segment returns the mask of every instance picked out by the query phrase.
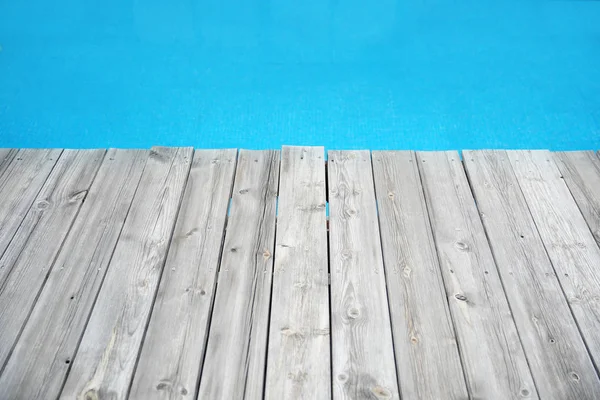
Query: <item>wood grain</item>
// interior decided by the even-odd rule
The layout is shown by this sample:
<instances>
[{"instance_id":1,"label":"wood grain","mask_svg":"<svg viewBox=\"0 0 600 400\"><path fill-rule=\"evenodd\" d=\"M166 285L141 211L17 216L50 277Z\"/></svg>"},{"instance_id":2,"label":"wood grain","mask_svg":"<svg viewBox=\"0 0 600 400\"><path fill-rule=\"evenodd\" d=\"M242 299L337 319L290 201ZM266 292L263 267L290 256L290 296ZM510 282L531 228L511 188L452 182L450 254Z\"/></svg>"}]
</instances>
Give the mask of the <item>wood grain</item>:
<instances>
[{"instance_id":1,"label":"wood grain","mask_svg":"<svg viewBox=\"0 0 600 400\"><path fill-rule=\"evenodd\" d=\"M398 399L399 395L384 272L370 153L366 151L328 151L328 177L330 217L329 223L331 291L331 312L333 395L334 399L383 398L388 399Z\"/></svg>"},{"instance_id":2,"label":"wood grain","mask_svg":"<svg viewBox=\"0 0 600 400\"><path fill-rule=\"evenodd\" d=\"M4 173L15 157L18 152L18 149L17 149L0 148L0 181L1 181L4 174Z\"/></svg>"},{"instance_id":3,"label":"wood grain","mask_svg":"<svg viewBox=\"0 0 600 400\"><path fill-rule=\"evenodd\" d=\"M522 347L489 245L458 153L454 152L418 152L417 156L433 231L451 312L456 330L462 362L471 398L502 399L537 398L535 388Z\"/></svg>"},{"instance_id":4,"label":"wood grain","mask_svg":"<svg viewBox=\"0 0 600 400\"><path fill-rule=\"evenodd\" d=\"M45 399L58 397L103 279L143 170L149 151L109 150L68 236L17 344L0 378L0 387L5 398Z\"/></svg>"},{"instance_id":5,"label":"wood grain","mask_svg":"<svg viewBox=\"0 0 600 400\"><path fill-rule=\"evenodd\" d=\"M223 253L205 360L200 385L199 399L263 399L266 359L274 248L275 218L279 173L280 151L242 151L240 155Z\"/></svg>"},{"instance_id":6,"label":"wood grain","mask_svg":"<svg viewBox=\"0 0 600 400\"><path fill-rule=\"evenodd\" d=\"M600 158L592 151L583 151L579 152L563 152L553 153L553 157L569 189L588 225L597 243L600 245Z\"/></svg>"},{"instance_id":7,"label":"wood grain","mask_svg":"<svg viewBox=\"0 0 600 400\"><path fill-rule=\"evenodd\" d=\"M153 148L150 154L131 208L118 241L104 281L74 360L61 395L63 399L81 398L86 399L126 398L153 303L191 163L192 148Z\"/></svg>"},{"instance_id":8,"label":"wood grain","mask_svg":"<svg viewBox=\"0 0 600 400\"><path fill-rule=\"evenodd\" d=\"M402 399L467 399L468 395L455 335L449 310L417 164L414 152L406 151L375 151L373 155L373 169L379 216L383 255L398 375Z\"/></svg>"},{"instance_id":9,"label":"wood grain","mask_svg":"<svg viewBox=\"0 0 600 400\"><path fill-rule=\"evenodd\" d=\"M327 246L326 218L325 169L322 147L285 147L282 150L274 272L265 397L269 399L331 399L330 339Z\"/></svg>"},{"instance_id":10,"label":"wood grain","mask_svg":"<svg viewBox=\"0 0 600 400\"><path fill-rule=\"evenodd\" d=\"M0 175L0 257L3 255L18 229L47 178L54 167L63 150L19 150L12 158L11 162L5 166L4 173ZM22 234L26 236L35 228L35 221L27 220L21 230ZM9 271L8 267L0 263L0 286Z\"/></svg>"},{"instance_id":11,"label":"wood grain","mask_svg":"<svg viewBox=\"0 0 600 400\"><path fill-rule=\"evenodd\" d=\"M0 288L0 367L4 365L13 348L24 324L27 320L40 291L53 265L57 255L85 198L105 154L105 150L66 150L62 154L50 176L42 188L21 226L0 261L9 273L4 275Z\"/></svg>"},{"instance_id":12,"label":"wood grain","mask_svg":"<svg viewBox=\"0 0 600 400\"><path fill-rule=\"evenodd\" d=\"M598 398L598 379L578 330L528 208L507 155L505 151L468 151L463 153L466 167L477 203L482 214L482 218L523 344L540 396L545 399ZM573 380L573 374L577 374L578 378Z\"/></svg>"},{"instance_id":13,"label":"wood grain","mask_svg":"<svg viewBox=\"0 0 600 400\"><path fill-rule=\"evenodd\" d=\"M195 398L204 352L223 236L236 162L236 150L196 150L194 157L154 307L135 374L130 395L131 399L178 399Z\"/></svg>"},{"instance_id":14,"label":"wood grain","mask_svg":"<svg viewBox=\"0 0 600 400\"><path fill-rule=\"evenodd\" d=\"M572 311L596 368L600 365L600 268L600 250L580 211L548 151L509 151L508 155L536 226ZM555 338L569 342L576 339L571 337Z\"/></svg>"}]
</instances>

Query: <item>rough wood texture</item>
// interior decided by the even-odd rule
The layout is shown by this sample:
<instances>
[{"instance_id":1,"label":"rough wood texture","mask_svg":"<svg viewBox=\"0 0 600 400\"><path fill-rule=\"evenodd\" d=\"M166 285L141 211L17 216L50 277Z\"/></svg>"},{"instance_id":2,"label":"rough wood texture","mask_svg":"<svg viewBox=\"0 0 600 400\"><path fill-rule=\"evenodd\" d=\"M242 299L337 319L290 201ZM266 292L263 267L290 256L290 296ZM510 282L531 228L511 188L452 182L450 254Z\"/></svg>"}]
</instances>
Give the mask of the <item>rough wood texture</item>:
<instances>
[{"instance_id":1,"label":"rough wood texture","mask_svg":"<svg viewBox=\"0 0 600 400\"><path fill-rule=\"evenodd\" d=\"M458 400L468 398L467 390L436 251L416 160L414 152L405 151L401 152L378 151L373 153L373 169L379 215L383 255L387 285L398 376L402 399Z\"/></svg>"},{"instance_id":2,"label":"rough wood texture","mask_svg":"<svg viewBox=\"0 0 600 400\"><path fill-rule=\"evenodd\" d=\"M600 245L600 158L592 151L586 151L582 152L561 152L553 154L554 158L558 167L561 172L568 187L595 238L596 242Z\"/></svg>"},{"instance_id":3,"label":"rough wood texture","mask_svg":"<svg viewBox=\"0 0 600 400\"><path fill-rule=\"evenodd\" d=\"M154 148L151 152L108 270L61 396L65 399L83 398L87 399L126 398L151 309L165 260L192 157L192 148Z\"/></svg>"},{"instance_id":4,"label":"rough wood texture","mask_svg":"<svg viewBox=\"0 0 600 400\"><path fill-rule=\"evenodd\" d=\"M179 399L195 398L205 346L218 265L236 161L236 150L207 150L195 152L193 161L158 292L133 382L130 399Z\"/></svg>"},{"instance_id":5,"label":"rough wood texture","mask_svg":"<svg viewBox=\"0 0 600 400\"><path fill-rule=\"evenodd\" d=\"M240 155L220 270L205 360L200 385L199 399L262 399L267 348L275 230L275 218L279 173L280 153L275 151L242 151Z\"/></svg>"},{"instance_id":6,"label":"rough wood texture","mask_svg":"<svg viewBox=\"0 0 600 400\"><path fill-rule=\"evenodd\" d=\"M598 379L556 277L541 240L505 151L463 152L466 167L498 267L531 369L541 398L548 399L571 399L600 398L598 390Z\"/></svg>"},{"instance_id":7,"label":"rough wood texture","mask_svg":"<svg viewBox=\"0 0 600 400\"><path fill-rule=\"evenodd\" d=\"M399 396L384 271L370 155L369 151L329 151L328 156L328 180L330 208L329 230L330 248L332 354L333 394L334 399L384 398L398 400Z\"/></svg>"},{"instance_id":8,"label":"rough wood texture","mask_svg":"<svg viewBox=\"0 0 600 400\"><path fill-rule=\"evenodd\" d=\"M67 238L20 338L0 378L1 391L6 398L43 399L54 398L58 396L100 287L146 162L148 151L122 150L110 150L106 155L78 216Z\"/></svg>"},{"instance_id":9,"label":"rough wood texture","mask_svg":"<svg viewBox=\"0 0 600 400\"><path fill-rule=\"evenodd\" d=\"M527 203L530 211L554 268L596 368L600 366L600 249L579 210L549 152L545 151L509 151L508 155ZM555 339L570 342L573 338L565 337Z\"/></svg>"},{"instance_id":10,"label":"rough wood texture","mask_svg":"<svg viewBox=\"0 0 600 400\"><path fill-rule=\"evenodd\" d=\"M331 399L330 344L327 245L326 219L325 170L322 147L283 147L281 165L274 273L266 384L266 399Z\"/></svg>"},{"instance_id":11,"label":"rough wood texture","mask_svg":"<svg viewBox=\"0 0 600 400\"><path fill-rule=\"evenodd\" d=\"M33 206L27 214L23 223L1 259L0 264L5 266L5 270L9 271L0 285L0 358L0 366L4 365L11 352L24 324L49 273L53 266L57 255L85 198L104 156L105 150L68 150L63 152L54 169L38 195Z\"/></svg>"},{"instance_id":12,"label":"rough wood texture","mask_svg":"<svg viewBox=\"0 0 600 400\"><path fill-rule=\"evenodd\" d=\"M63 150L19 150L12 158L11 162L5 166L4 173L0 175L0 257L2 256L18 229L45 181L55 165L60 155ZM7 266L0 264L0 285L9 271ZM36 224L30 224L21 227L21 232L31 232ZM26 224L34 221L28 220ZM7 160L11 159L8 154Z\"/></svg>"},{"instance_id":13,"label":"rough wood texture","mask_svg":"<svg viewBox=\"0 0 600 400\"><path fill-rule=\"evenodd\" d=\"M2 177L9 164L11 163L15 156L18 152L18 149L14 149L0 148L0 182L2 179Z\"/></svg>"},{"instance_id":14,"label":"rough wood texture","mask_svg":"<svg viewBox=\"0 0 600 400\"><path fill-rule=\"evenodd\" d=\"M502 399L516 399L527 396L536 397L534 385L521 344L484 231L459 155L455 152L438 152L428 153L418 152L418 160L431 222L449 303L458 339L463 366L471 398Z\"/></svg>"}]
</instances>

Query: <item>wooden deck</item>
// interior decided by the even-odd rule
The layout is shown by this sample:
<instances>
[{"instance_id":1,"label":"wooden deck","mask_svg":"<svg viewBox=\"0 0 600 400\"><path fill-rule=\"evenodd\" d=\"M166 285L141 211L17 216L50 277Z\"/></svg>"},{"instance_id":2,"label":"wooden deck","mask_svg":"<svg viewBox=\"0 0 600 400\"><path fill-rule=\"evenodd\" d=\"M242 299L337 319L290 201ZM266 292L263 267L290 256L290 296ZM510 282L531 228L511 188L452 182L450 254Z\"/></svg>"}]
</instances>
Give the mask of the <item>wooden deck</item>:
<instances>
[{"instance_id":1,"label":"wooden deck","mask_svg":"<svg viewBox=\"0 0 600 400\"><path fill-rule=\"evenodd\" d=\"M322 147L285 147L280 151L200 150L156 147L151 150L0 150L0 399L428 399L600 399L600 158L594 152L502 151L469 151L459 152L329 151L327 160Z\"/></svg>"}]
</instances>

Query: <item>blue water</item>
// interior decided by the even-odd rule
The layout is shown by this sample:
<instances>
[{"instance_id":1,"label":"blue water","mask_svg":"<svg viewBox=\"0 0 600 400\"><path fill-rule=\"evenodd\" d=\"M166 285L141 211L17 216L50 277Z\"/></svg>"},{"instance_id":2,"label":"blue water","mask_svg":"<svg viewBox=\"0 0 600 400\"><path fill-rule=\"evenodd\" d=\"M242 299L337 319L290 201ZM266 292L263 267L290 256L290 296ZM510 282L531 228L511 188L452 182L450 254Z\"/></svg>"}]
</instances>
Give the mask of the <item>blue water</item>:
<instances>
[{"instance_id":1,"label":"blue water","mask_svg":"<svg viewBox=\"0 0 600 400\"><path fill-rule=\"evenodd\" d=\"M93 0L0 0L0 147L148 147L155 144L209 147L275 148L283 144L320 144L329 148L418 149L509 148L600 149L600 1L472 0Z\"/></svg>"}]
</instances>

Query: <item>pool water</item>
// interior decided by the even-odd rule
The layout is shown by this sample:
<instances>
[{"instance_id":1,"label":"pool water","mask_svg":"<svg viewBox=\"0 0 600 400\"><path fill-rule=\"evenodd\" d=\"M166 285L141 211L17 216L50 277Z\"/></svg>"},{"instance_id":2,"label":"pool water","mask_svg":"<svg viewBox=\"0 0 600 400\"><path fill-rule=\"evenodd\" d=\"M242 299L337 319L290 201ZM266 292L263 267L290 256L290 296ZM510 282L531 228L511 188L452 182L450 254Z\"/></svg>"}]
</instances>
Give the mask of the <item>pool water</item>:
<instances>
[{"instance_id":1,"label":"pool water","mask_svg":"<svg viewBox=\"0 0 600 400\"><path fill-rule=\"evenodd\" d=\"M329 148L413 149L542 148L571 150L600 148L600 1L462 0L82 0L0 0L0 147L148 147L154 145L190 145L207 148L233 147L276 148L283 144L323 145Z\"/></svg>"}]
</instances>

